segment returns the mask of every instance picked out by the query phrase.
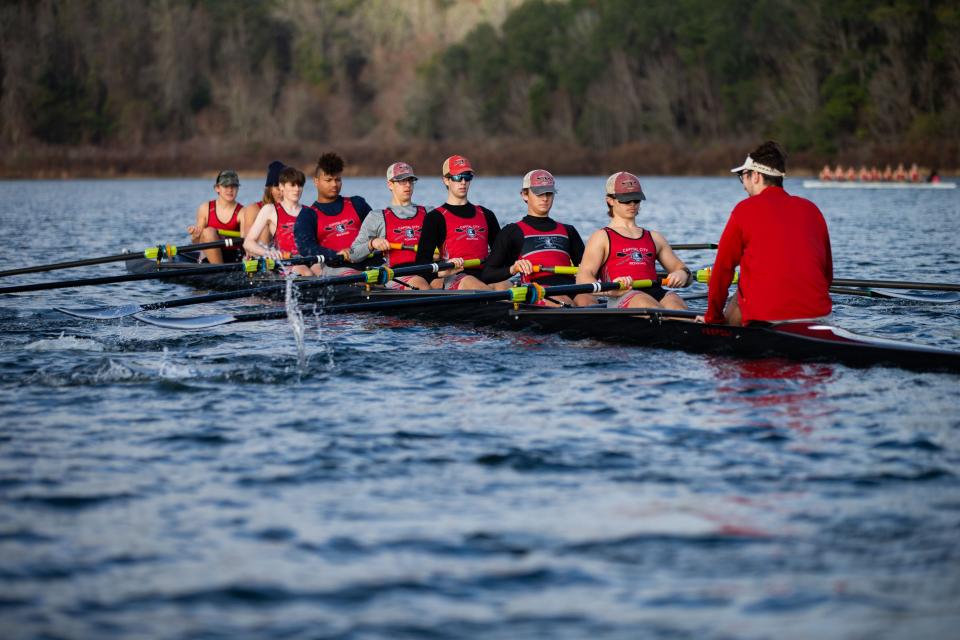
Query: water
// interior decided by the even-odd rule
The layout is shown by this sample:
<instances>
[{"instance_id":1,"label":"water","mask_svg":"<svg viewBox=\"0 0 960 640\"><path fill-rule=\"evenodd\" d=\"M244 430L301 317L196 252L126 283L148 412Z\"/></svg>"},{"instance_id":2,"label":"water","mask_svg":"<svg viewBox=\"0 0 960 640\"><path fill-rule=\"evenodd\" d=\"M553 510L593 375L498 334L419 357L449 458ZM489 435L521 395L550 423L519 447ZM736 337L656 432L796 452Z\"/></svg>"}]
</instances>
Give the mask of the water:
<instances>
[{"instance_id":1,"label":"water","mask_svg":"<svg viewBox=\"0 0 960 640\"><path fill-rule=\"evenodd\" d=\"M702 356L354 315L238 325L180 333L125 320L97 323L61 316L51 306L151 301L192 292L183 286L148 283L33 293L0 299L0 497L0 626L3 638L586 638L948 637L960 622L960 407L957 375ZM32 264L180 240L196 206L212 192L206 180L0 182L4 266ZM959 196L956 192L811 192L831 224L837 276L960 281ZM641 218L676 243L714 241L741 192L735 179L649 178ZM841 298L836 307L837 324L867 333L960 349L959 306ZM601 178L560 178L556 217L576 224L584 236L604 222ZM478 179L472 193L507 222L520 216L519 179ZM347 179L346 190L381 206L387 193L380 179ZM115 264L6 280L2 284L120 272ZM416 199L431 205L441 200L439 179L419 182ZM250 300L177 310L185 315L252 307ZM708 265L711 253L686 253L691 266ZM240 200L257 194L250 177Z\"/></svg>"}]
</instances>

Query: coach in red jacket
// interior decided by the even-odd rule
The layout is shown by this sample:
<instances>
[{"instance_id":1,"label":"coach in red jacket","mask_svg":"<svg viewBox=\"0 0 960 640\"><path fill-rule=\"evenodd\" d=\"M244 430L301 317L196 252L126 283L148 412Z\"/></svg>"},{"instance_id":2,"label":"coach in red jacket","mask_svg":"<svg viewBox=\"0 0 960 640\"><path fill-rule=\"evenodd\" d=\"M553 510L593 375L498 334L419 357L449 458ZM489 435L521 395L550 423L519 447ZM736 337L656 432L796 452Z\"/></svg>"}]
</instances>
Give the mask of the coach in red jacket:
<instances>
[{"instance_id":1,"label":"coach in red jacket","mask_svg":"<svg viewBox=\"0 0 960 640\"><path fill-rule=\"evenodd\" d=\"M820 210L809 200L788 194L783 188L786 160L784 152L776 142L767 141L751 152L744 163L731 171L738 175L749 197L734 208L721 237L709 284L708 308L704 318L707 323L747 324L754 321L773 321L816 318L828 315L833 307L828 291L833 278L831 245L826 223ZM727 302L729 287L739 264L740 276L736 297Z\"/></svg>"}]
</instances>

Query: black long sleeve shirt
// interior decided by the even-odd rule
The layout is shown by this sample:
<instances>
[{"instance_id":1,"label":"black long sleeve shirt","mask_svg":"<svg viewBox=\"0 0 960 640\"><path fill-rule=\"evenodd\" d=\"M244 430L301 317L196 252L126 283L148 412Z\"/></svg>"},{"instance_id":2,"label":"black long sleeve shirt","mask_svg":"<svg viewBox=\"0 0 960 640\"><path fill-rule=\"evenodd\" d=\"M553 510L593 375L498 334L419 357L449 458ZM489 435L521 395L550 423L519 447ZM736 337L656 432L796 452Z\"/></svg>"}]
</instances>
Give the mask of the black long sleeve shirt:
<instances>
[{"instance_id":1,"label":"black long sleeve shirt","mask_svg":"<svg viewBox=\"0 0 960 640\"><path fill-rule=\"evenodd\" d=\"M434 262L433 253L442 246L447 236L446 222L442 213L435 208L426 214L418 246L416 264L426 264ZM480 208L485 217L488 230L488 242L491 246L496 240L500 231L500 225L494 213L488 209L481 206ZM469 219L474 215L476 205L469 202L463 205L442 204L443 208L455 216L465 219ZM467 269L463 272L480 278L483 267L475 269Z\"/></svg>"},{"instance_id":2,"label":"black long sleeve shirt","mask_svg":"<svg viewBox=\"0 0 960 640\"><path fill-rule=\"evenodd\" d=\"M332 217L340 214L344 206L344 200L342 196L333 202L329 203L314 202L310 208L304 207L297 217L294 228L294 236L299 254L305 256L323 256L326 263L336 265L342 263L342 259L338 256L336 252L320 245L317 239L318 216L328 216ZM372 209L362 196L351 196L350 199L360 219L361 224L366 216ZM368 261L364 261L358 265L365 268ZM377 259L378 264L381 259Z\"/></svg>"},{"instance_id":3,"label":"black long sleeve shirt","mask_svg":"<svg viewBox=\"0 0 960 640\"><path fill-rule=\"evenodd\" d=\"M524 234L517 223L510 223L503 228L494 243L484 268L481 279L487 283L499 282L510 278L510 268L520 257L524 241ZM527 215L521 221L540 231L550 231L555 229L557 224L562 224L566 228L570 243L569 248L573 265L580 265L585 247L584 242L574 226L557 222L549 217L538 217ZM543 285L572 284L575 280L575 276L551 274L537 280Z\"/></svg>"}]
</instances>

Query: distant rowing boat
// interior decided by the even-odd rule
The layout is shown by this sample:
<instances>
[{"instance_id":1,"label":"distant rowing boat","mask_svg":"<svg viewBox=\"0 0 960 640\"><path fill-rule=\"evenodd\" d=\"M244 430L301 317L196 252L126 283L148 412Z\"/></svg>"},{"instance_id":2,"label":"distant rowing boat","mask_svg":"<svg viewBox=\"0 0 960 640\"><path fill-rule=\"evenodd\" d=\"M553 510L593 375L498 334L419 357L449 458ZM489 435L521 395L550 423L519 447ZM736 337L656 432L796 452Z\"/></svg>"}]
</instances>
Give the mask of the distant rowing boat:
<instances>
[{"instance_id":1,"label":"distant rowing boat","mask_svg":"<svg viewBox=\"0 0 960 640\"><path fill-rule=\"evenodd\" d=\"M804 188L819 189L819 188L840 189L952 189L956 188L956 183L952 182L919 183L905 182L882 182L834 181L806 180L802 183Z\"/></svg>"}]
</instances>

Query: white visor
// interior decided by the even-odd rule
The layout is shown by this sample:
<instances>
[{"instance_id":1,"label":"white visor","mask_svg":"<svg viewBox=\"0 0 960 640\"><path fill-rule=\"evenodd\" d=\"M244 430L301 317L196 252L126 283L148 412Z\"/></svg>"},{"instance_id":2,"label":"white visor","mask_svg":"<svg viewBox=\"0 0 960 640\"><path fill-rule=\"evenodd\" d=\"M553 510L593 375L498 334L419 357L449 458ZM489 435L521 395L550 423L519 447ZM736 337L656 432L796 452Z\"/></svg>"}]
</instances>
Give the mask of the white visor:
<instances>
[{"instance_id":1,"label":"white visor","mask_svg":"<svg viewBox=\"0 0 960 640\"><path fill-rule=\"evenodd\" d=\"M739 173L747 171L753 171L770 176L777 177L785 177L786 173L765 165L757 163L748 155L744 163L740 166L731 170L732 173Z\"/></svg>"}]
</instances>

